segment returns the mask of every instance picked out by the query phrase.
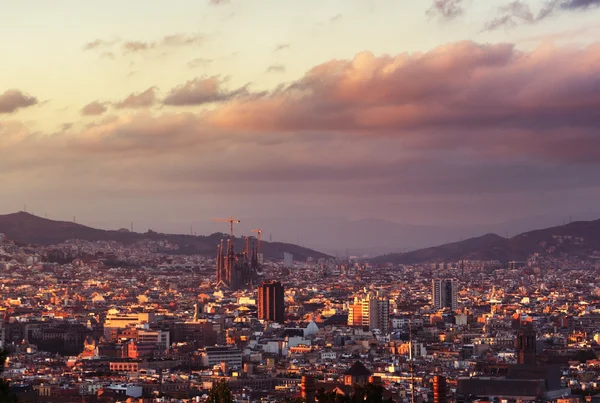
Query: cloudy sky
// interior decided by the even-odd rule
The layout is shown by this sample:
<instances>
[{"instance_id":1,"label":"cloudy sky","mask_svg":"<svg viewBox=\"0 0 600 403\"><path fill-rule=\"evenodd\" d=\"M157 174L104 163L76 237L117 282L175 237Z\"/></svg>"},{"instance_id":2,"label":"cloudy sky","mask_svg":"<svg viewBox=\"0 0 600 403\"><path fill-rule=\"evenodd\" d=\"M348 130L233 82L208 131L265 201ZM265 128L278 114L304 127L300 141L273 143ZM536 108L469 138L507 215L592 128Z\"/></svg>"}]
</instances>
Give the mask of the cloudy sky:
<instances>
[{"instance_id":1,"label":"cloudy sky","mask_svg":"<svg viewBox=\"0 0 600 403\"><path fill-rule=\"evenodd\" d=\"M600 193L600 1L588 0L224 0L88 0L0 0L0 185L0 214L22 210L25 203L34 213L107 227L124 226L132 220L156 229L172 230L171 224L233 214L241 218L274 217L300 221L305 217L375 218L411 224L484 224L544 213L572 214L597 210Z\"/></svg>"}]
</instances>

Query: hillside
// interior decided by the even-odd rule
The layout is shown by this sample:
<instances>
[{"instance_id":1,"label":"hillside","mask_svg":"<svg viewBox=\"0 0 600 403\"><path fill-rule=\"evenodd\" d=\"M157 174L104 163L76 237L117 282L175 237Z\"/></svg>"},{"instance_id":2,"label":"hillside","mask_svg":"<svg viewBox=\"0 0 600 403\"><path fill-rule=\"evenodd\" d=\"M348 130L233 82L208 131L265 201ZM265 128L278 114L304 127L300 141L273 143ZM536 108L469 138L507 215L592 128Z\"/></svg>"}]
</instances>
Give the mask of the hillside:
<instances>
[{"instance_id":1,"label":"hillside","mask_svg":"<svg viewBox=\"0 0 600 403\"><path fill-rule=\"evenodd\" d=\"M468 260L498 260L502 262L513 260L524 260L532 254L543 251L550 247L554 246L554 253L565 253L573 255L586 255L595 250L600 250L600 220L593 221L581 221L555 227L527 232L511 238L504 238L494 234L490 234L453 243L397 254L390 254L377 257L373 261L377 263L414 264L432 262ZM584 240L563 242L557 239L556 236L568 236Z\"/></svg>"},{"instance_id":2,"label":"hillside","mask_svg":"<svg viewBox=\"0 0 600 403\"><path fill-rule=\"evenodd\" d=\"M220 240L228 236L218 233L207 236L198 236L174 234L164 234L151 231L144 233L140 233L125 231L102 230L71 222L58 221L42 218L25 212L13 213L15 214L0 215L0 232L19 242L28 244L51 245L58 244L70 239L78 239L92 241L115 241L128 245L145 239L158 240L165 240L180 246L180 253L212 255L216 253L216 247ZM295 259L303 260L309 257L319 258L328 256L319 252L292 244L262 241L260 246L266 259L281 259L284 252L292 253ZM244 245L244 240L236 237L235 242L236 250L241 250Z\"/></svg>"}]
</instances>

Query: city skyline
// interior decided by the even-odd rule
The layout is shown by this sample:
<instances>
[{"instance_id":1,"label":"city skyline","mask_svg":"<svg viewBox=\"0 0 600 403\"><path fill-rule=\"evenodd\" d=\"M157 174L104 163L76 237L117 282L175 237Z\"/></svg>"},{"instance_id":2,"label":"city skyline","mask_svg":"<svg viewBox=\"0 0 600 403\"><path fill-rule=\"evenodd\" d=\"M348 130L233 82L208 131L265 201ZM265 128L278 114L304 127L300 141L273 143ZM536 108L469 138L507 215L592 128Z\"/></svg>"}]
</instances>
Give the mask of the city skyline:
<instances>
[{"instance_id":1,"label":"city skyline","mask_svg":"<svg viewBox=\"0 0 600 403\"><path fill-rule=\"evenodd\" d=\"M201 216L286 217L291 228L307 217L371 218L403 223L447 226L487 224L542 214L566 217L593 211L599 196L597 89L600 57L597 1L530 2L486 2L453 0L419 2L379 1L227 1L182 1L175 7L165 2L109 1L97 4L66 1L51 6L22 2L3 5L0 32L6 39L18 35L19 41L3 41L0 50L5 55L0 82L0 175L6 197L0 201L0 213L16 212L24 204L39 215L69 221L74 214L88 224L114 228L113 222L144 222L158 230Z\"/></svg>"}]
</instances>

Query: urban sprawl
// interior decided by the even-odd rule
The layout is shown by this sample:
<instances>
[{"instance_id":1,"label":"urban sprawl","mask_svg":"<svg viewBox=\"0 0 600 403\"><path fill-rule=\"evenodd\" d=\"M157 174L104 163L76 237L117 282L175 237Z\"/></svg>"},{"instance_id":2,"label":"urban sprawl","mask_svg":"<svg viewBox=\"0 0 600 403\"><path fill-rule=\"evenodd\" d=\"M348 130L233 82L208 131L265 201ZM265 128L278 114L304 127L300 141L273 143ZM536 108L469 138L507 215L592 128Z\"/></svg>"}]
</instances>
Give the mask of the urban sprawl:
<instances>
[{"instance_id":1,"label":"urban sprawl","mask_svg":"<svg viewBox=\"0 0 600 403\"><path fill-rule=\"evenodd\" d=\"M547 253L536 253L525 261L511 262L462 260L408 265L375 264L353 257L295 260L288 252L273 260L264 259L255 238L242 250L234 250L233 241L226 236L213 257L169 253L178 247L165 241L148 240L125 246L116 242L73 240L54 246L27 246L0 235L0 346L9 353L2 376L22 402L207 402L217 385L226 385L234 402L317 402L384 401L413 403L550 401L559 403L598 402L600 395L600 261L597 253L589 256L556 256L548 245ZM577 238L556 236L556 244L580 242Z\"/></svg>"}]
</instances>

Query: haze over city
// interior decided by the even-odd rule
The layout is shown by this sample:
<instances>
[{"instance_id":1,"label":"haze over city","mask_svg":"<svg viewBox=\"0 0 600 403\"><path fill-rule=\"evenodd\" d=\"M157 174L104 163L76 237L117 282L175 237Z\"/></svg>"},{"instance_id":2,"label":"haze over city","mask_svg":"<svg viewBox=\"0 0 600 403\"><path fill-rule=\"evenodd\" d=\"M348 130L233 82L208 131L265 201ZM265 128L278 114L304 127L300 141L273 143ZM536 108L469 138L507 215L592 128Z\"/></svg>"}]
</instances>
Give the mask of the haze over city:
<instances>
[{"instance_id":1,"label":"haze over city","mask_svg":"<svg viewBox=\"0 0 600 403\"><path fill-rule=\"evenodd\" d=\"M308 217L317 221L382 220L398 224L467 228L465 236L480 233L496 224L545 215L544 225L559 225L572 216L595 218L599 196L598 88L600 67L597 1L519 2L460 0L416 1L384 0L302 1L280 0L80 2L67 0L59 2L3 2L0 17L1 42L0 107L0 177L3 187L0 212L9 213L27 208L37 214L112 229L127 227L134 220L137 229L183 232L195 221L198 233L211 233L210 218L233 214L246 219L286 225L271 232L279 239L309 244L306 232L298 230ZM311 246L354 247L350 239L333 244L318 243ZM458 240L461 231L454 231L448 240Z\"/></svg>"}]
</instances>

